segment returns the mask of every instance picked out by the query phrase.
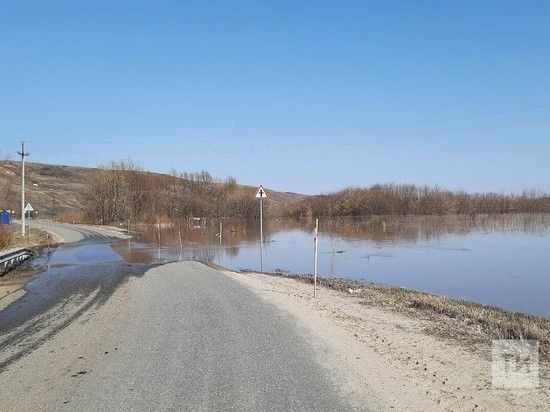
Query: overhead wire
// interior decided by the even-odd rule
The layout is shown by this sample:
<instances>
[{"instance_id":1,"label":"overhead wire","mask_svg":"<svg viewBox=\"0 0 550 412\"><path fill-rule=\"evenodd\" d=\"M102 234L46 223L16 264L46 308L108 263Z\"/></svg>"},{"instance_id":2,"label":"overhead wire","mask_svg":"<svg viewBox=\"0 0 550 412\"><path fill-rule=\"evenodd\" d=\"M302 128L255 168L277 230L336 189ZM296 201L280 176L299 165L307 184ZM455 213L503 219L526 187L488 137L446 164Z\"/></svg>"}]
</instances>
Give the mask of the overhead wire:
<instances>
[{"instance_id":1,"label":"overhead wire","mask_svg":"<svg viewBox=\"0 0 550 412\"><path fill-rule=\"evenodd\" d=\"M346 137L331 138L330 140L318 141L313 144L309 142L280 144L269 146L257 146L230 148L210 147L206 148L197 148L195 147L191 150L183 152L169 151L164 150L160 152L146 151L147 152L140 151L128 153L129 155L150 157L165 156L174 157L205 156L216 154L234 155L238 154L269 153L289 151L310 151L320 149L324 147L350 147L367 144L379 144L397 142L422 140L455 135L475 134L489 131L528 126L550 122L550 117L505 123L500 123L479 127L452 129L429 133L418 133L406 136L397 135L389 136L367 136L350 138ZM97 153L93 153L77 151L65 151L64 155L81 156L97 156ZM42 152L42 154L57 154L57 152Z\"/></svg>"},{"instance_id":2,"label":"overhead wire","mask_svg":"<svg viewBox=\"0 0 550 412\"><path fill-rule=\"evenodd\" d=\"M111 145L129 144L134 145L149 145L153 140L156 146L161 145L171 145L187 141L188 140L211 141L217 144L223 143L248 142L259 141L284 140L296 138L310 138L335 135L359 133L381 130L394 129L436 124L443 122L472 119L491 116L514 113L520 113L537 109L548 109L550 106L546 105L540 105L536 106L528 106L521 108L472 114L457 116L451 116L428 120L424 120L416 122L393 122L389 124L360 128L331 129L312 132L303 132L292 134L284 134L272 136L260 136L256 133L252 132L248 132L246 136L237 136L229 138L217 138L214 136L205 136L199 137L188 136L179 138L171 137L159 138L161 137L134 138L130 137L126 138L115 137L107 138L97 138L93 140L92 144ZM49 137L48 142L63 142L64 145L78 145L82 143L72 137ZM226 130L222 132L224 135L233 132L233 130Z\"/></svg>"}]
</instances>

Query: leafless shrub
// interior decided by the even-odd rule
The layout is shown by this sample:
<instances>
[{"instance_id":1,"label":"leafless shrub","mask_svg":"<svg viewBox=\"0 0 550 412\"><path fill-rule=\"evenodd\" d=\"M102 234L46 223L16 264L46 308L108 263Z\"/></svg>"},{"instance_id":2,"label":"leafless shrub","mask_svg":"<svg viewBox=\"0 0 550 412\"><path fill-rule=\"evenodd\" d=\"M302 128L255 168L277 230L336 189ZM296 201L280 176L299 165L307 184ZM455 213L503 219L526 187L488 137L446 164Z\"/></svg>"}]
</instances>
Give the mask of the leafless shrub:
<instances>
[{"instance_id":1,"label":"leafless shrub","mask_svg":"<svg viewBox=\"0 0 550 412\"><path fill-rule=\"evenodd\" d=\"M386 184L372 186L368 188L348 188L331 194L315 196L308 198L288 213L294 216L354 216L377 215L410 215L477 214L512 213L522 212L529 213L543 213L550 212L550 196L536 191L526 191L521 194L499 194L495 193L473 194L460 191L446 191L436 187L405 185Z\"/></svg>"},{"instance_id":2,"label":"leafless shrub","mask_svg":"<svg viewBox=\"0 0 550 412\"><path fill-rule=\"evenodd\" d=\"M195 173L180 173L174 169L167 175L145 172L140 166L130 161L114 162L94 173L87 185L86 198L86 210L89 220L102 224L123 223L130 221L154 222L178 219L184 219L188 216L230 217L256 218L258 213L257 203L251 191L238 185L236 179L231 177L222 182L216 180L206 171Z\"/></svg>"}]
</instances>

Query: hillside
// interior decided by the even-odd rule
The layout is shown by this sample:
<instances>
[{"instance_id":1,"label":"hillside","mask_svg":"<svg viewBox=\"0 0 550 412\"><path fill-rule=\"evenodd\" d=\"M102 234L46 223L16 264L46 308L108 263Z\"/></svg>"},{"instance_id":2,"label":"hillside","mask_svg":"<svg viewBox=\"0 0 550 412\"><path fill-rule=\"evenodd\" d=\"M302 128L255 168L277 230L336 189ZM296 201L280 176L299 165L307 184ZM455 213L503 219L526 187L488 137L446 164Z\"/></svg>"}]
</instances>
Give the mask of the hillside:
<instances>
[{"instance_id":1,"label":"hillside","mask_svg":"<svg viewBox=\"0 0 550 412\"><path fill-rule=\"evenodd\" d=\"M26 199L43 216L52 217L58 217L83 210L87 182L98 169L63 165L55 165L26 162ZM0 209L20 210L21 172L21 163L17 161L0 161ZM304 200L307 196L294 193L273 191L266 187L269 197L269 210L271 214L279 214L281 210L289 206L294 206ZM239 185L253 196L255 192L256 187ZM167 176L159 173L145 172L153 177Z\"/></svg>"}]
</instances>

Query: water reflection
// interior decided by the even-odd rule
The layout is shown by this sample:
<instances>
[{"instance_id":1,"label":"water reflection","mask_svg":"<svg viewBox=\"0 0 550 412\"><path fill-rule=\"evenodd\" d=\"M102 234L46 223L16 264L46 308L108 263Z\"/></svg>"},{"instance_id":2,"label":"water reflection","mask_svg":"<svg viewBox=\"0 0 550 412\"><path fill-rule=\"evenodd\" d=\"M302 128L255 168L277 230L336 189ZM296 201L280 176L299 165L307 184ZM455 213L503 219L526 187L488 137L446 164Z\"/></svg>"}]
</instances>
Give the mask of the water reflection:
<instances>
[{"instance_id":1,"label":"water reflection","mask_svg":"<svg viewBox=\"0 0 550 412\"><path fill-rule=\"evenodd\" d=\"M500 216L433 216L377 217L357 219L320 219L319 272L325 276L338 276L403 286L496 305L515 310L550 316L550 305L547 298L550 287L550 215L532 215L519 214ZM142 226L131 241L119 241L112 248L127 261L145 263L184 260L198 260L215 263L234 269L247 269L273 271L277 269L297 273L312 273L313 255L313 220L267 219L264 223L264 247L260 248L259 222L224 220L221 240L219 236L219 221L208 221L205 228L189 229L177 223L168 227Z\"/></svg>"},{"instance_id":2,"label":"water reflection","mask_svg":"<svg viewBox=\"0 0 550 412\"><path fill-rule=\"evenodd\" d=\"M457 235L462 236L474 233L494 232L509 233L523 233L543 235L550 235L550 215L534 215L519 214L515 215L488 215L470 216L466 215L442 216L409 216L397 217L391 216L387 217L381 216L366 218L350 219L352 218L328 219L320 221L320 230L328 234L351 240L371 240L378 243L413 243L418 241L436 239L450 235ZM289 222L287 229L299 228L295 222ZM312 219L308 226L313 227Z\"/></svg>"},{"instance_id":3,"label":"water reflection","mask_svg":"<svg viewBox=\"0 0 550 412\"><path fill-rule=\"evenodd\" d=\"M134 242L130 239L126 240L122 240L115 242L112 246L113 250L117 252L121 256L123 260L129 263L141 263L146 264L151 263L155 261L155 257L152 252L151 247L146 245Z\"/></svg>"}]
</instances>

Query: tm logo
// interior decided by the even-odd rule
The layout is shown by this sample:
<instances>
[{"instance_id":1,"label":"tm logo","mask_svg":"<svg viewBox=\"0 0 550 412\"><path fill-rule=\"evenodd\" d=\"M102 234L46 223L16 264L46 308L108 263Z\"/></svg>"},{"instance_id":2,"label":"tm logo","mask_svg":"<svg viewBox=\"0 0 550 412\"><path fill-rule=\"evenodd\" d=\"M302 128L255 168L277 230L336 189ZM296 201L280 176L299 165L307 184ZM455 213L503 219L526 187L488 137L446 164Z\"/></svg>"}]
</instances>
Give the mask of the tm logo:
<instances>
[{"instance_id":1,"label":"tm logo","mask_svg":"<svg viewBox=\"0 0 550 412\"><path fill-rule=\"evenodd\" d=\"M492 387L495 389L532 389L538 387L539 383L539 345L538 341L530 340L494 340L492 343Z\"/></svg>"}]
</instances>

